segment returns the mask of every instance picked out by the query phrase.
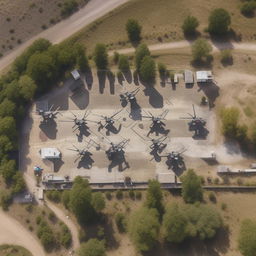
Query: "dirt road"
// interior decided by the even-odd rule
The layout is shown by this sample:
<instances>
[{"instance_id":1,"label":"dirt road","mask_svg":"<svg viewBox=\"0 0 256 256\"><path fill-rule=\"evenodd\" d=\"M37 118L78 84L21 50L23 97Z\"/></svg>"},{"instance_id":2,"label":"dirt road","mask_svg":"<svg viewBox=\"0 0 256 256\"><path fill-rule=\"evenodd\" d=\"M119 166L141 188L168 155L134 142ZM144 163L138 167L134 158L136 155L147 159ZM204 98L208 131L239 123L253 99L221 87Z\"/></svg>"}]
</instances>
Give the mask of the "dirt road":
<instances>
[{"instance_id":1,"label":"dirt road","mask_svg":"<svg viewBox=\"0 0 256 256\"><path fill-rule=\"evenodd\" d=\"M57 207L53 204L47 200L46 204L56 215L60 220L66 224L70 231L72 235L73 247L74 250L78 249L80 245L79 238L78 234L79 234L77 227L71 219L66 217L67 216L63 210Z\"/></svg>"},{"instance_id":2,"label":"dirt road","mask_svg":"<svg viewBox=\"0 0 256 256\"><path fill-rule=\"evenodd\" d=\"M27 230L17 221L9 216L4 212L0 209L0 225L1 229L0 236L0 244L12 244L21 246L25 247L28 250L34 255L32 256L44 256L46 255L43 249L38 241L33 237L31 233Z\"/></svg>"},{"instance_id":3,"label":"dirt road","mask_svg":"<svg viewBox=\"0 0 256 256\"><path fill-rule=\"evenodd\" d=\"M62 41L73 34L92 22L111 11L112 10L128 1L129 0L91 0L86 6L70 17L64 20L52 27L44 31L25 42L8 54L0 59L0 71L6 67L27 47L36 39L41 38L45 38L49 40L53 43L58 43Z\"/></svg>"},{"instance_id":4,"label":"dirt road","mask_svg":"<svg viewBox=\"0 0 256 256\"><path fill-rule=\"evenodd\" d=\"M254 43L229 43L211 42L212 48L213 46L213 51L215 51L227 49L246 50L252 51L256 51L256 44ZM161 43L148 46L150 51L157 51L175 49L190 47L192 43L191 41L187 41L183 40L183 41L165 43ZM121 54L129 54L134 52L136 50L133 48L124 48L126 49L114 50ZM114 51L110 51L108 54L113 55Z\"/></svg>"}]
</instances>

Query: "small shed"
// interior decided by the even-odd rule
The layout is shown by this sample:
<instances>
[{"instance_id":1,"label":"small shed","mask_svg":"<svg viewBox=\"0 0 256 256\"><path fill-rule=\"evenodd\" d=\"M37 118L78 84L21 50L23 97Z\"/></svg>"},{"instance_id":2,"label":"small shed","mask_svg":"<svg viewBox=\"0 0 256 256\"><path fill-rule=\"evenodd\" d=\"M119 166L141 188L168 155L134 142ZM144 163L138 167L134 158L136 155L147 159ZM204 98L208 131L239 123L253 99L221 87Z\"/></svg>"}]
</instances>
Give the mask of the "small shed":
<instances>
[{"instance_id":1,"label":"small shed","mask_svg":"<svg viewBox=\"0 0 256 256\"><path fill-rule=\"evenodd\" d=\"M63 184L61 183L65 183L66 179L65 178L60 176L56 176L53 174L45 174L42 179L42 182L45 183L54 184L59 183Z\"/></svg>"},{"instance_id":2,"label":"small shed","mask_svg":"<svg viewBox=\"0 0 256 256\"><path fill-rule=\"evenodd\" d=\"M60 151L56 148L43 148L41 149L40 150L40 154L42 159L58 159L62 156L61 155Z\"/></svg>"},{"instance_id":3,"label":"small shed","mask_svg":"<svg viewBox=\"0 0 256 256\"><path fill-rule=\"evenodd\" d=\"M196 74L196 79L198 83L204 83L211 82L213 80L213 76L211 71L197 71Z\"/></svg>"},{"instance_id":4,"label":"small shed","mask_svg":"<svg viewBox=\"0 0 256 256\"><path fill-rule=\"evenodd\" d=\"M80 79L80 75L77 69L76 69L72 71L71 70L72 77L75 79L73 80L77 80Z\"/></svg>"},{"instance_id":5,"label":"small shed","mask_svg":"<svg viewBox=\"0 0 256 256\"><path fill-rule=\"evenodd\" d=\"M185 84L194 84L194 79L193 72L189 70L185 70L184 72L184 76Z\"/></svg>"}]
</instances>

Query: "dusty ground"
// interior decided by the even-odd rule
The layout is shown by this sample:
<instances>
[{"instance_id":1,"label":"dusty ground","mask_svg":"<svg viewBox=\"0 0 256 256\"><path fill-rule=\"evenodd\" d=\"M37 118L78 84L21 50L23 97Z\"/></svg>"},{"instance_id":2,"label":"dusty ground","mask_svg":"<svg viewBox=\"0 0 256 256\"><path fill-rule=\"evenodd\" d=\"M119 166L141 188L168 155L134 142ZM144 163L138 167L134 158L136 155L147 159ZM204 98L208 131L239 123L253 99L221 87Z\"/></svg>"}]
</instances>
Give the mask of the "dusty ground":
<instances>
[{"instance_id":1,"label":"dusty ground","mask_svg":"<svg viewBox=\"0 0 256 256\"><path fill-rule=\"evenodd\" d=\"M200 106L200 100L204 93L214 100L218 98L222 84L221 73L216 78L216 84L201 90L195 84L193 88L185 88L183 81L173 90L170 84L162 85L158 82L153 90L145 91L143 85L139 85L140 91L137 95L137 102L140 109L131 111L133 118L129 117L130 109L129 103L117 116L118 120L115 125L117 131L108 135L104 129L98 132L98 125L94 123L89 124L91 134L81 138L72 132L73 123L62 122L72 117L71 111L79 117L83 116L85 109L90 110L89 119L95 121L101 120L94 114L105 115L111 115L122 108L118 95L126 89L131 90L138 88L133 83L125 82L122 87L117 81L110 86L108 82L100 87L96 74L94 74L92 89L88 90L87 86L75 96L68 97L68 86L72 83L71 79L62 87L41 99L40 102L46 102L49 106L53 104L60 109L62 116L59 115L54 125L50 127L40 125L41 119L35 112L35 105L30 116L26 121L22 133L23 140L21 154L21 168L25 173L26 178L33 188L35 184L33 169L34 165L39 165L44 169L44 173L54 173L60 176L68 175L72 178L78 175L86 177L93 183L101 183L122 181L127 176L131 177L133 181L142 182L155 177L157 173L171 172L166 164L165 158L153 158L150 152L147 134L149 130L150 120L132 120L140 119L141 109L160 115L165 110L169 110L166 119L166 129L170 130L167 141L167 146L162 155L174 150L186 149L184 156L186 167L196 169L200 175L216 177L216 165L211 165L202 159L213 151L217 154L218 164L239 165L248 164L248 159L243 156L237 146L225 143L220 140L216 128L216 116L214 110ZM197 114L207 120L207 127L209 134L205 140L193 139L193 132L188 131L187 121L179 119L192 112L192 104L195 104ZM109 146L110 141L117 143L123 139L130 139L129 144L125 147L126 157L129 167L123 165L123 169L112 165L106 156L105 151ZM69 150L74 145L82 150L90 140L100 145L101 150L97 150L93 145L89 149L92 154L92 168L87 167L87 163L76 161L77 153ZM43 147L56 147L62 152L62 159L53 165L51 161L46 160L42 161L38 151ZM149 136L156 139L155 135ZM183 173L175 173L179 176Z\"/></svg>"}]
</instances>

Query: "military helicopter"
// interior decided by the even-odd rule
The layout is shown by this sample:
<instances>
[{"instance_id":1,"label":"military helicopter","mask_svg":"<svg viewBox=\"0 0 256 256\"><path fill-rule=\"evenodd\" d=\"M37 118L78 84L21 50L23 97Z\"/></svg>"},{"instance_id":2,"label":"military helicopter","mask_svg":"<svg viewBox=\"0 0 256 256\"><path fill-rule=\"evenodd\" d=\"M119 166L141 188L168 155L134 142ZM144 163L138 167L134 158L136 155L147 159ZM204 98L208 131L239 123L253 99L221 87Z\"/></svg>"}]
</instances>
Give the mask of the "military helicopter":
<instances>
[{"instance_id":1,"label":"military helicopter","mask_svg":"<svg viewBox=\"0 0 256 256\"><path fill-rule=\"evenodd\" d=\"M90 122L98 123L94 121L92 121L86 118L89 116L90 112L87 110L86 110L82 118L80 119L72 112L71 112L74 117L75 118L70 118L70 120L65 120L60 122L74 122L74 124L72 128L75 129L72 131L75 131L79 129L80 130L84 129L82 128L88 128L89 130L89 127L87 127L87 123Z\"/></svg>"},{"instance_id":2,"label":"military helicopter","mask_svg":"<svg viewBox=\"0 0 256 256\"><path fill-rule=\"evenodd\" d=\"M167 164L169 168L169 169L178 170L178 169L182 169L184 167L184 163L182 155L186 150L187 149L184 149L180 151L173 151L170 153L166 155L161 156L163 157L167 157L166 165Z\"/></svg>"},{"instance_id":3,"label":"military helicopter","mask_svg":"<svg viewBox=\"0 0 256 256\"><path fill-rule=\"evenodd\" d=\"M91 168L93 163L94 163L94 161L91 157L93 154L88 150L88 146L83 149L79 149L74 145L73 144L73 149L69 148L69 150L76 152L77 152L78 157L75 159L74 163L76 163L79 159L81 163L82 162L87 162L86 168L89 169Z\"/></svg>"},{"instance_id":4,"label":"military helicopter","mask_svg":"<svg viewBox=\"0 0 256 256\"><path fill-rule=\"evenodd\" d=\"M58 114L62 114L58 111L60 108L59 106L56 110L52 110L54 105L51 105L51 108L50 106L49 110L38 109L36 110L39 115L42 116L43 119L42 122L46 122L46 123L53 120L57 117Z\"/></svg>"},{"instance_id":5,"label":"military helicopter","mask_svg":"<svg viewBox=\"0 0 256 256\"><path fill-rule=\"evenodd\" d=\"M110 146L111 145L109 149L105 151L107 155L109 160L115 160L115 158L122 158L124 155L125 154L124 149L129 142L130 140L125 139L123 140L119 143L117 144L112 143L114 142L110 142Z\"/></svg>"},{"instance_id":6,"label":"military helicopter","mask_svg":"<svg viewBox=\"0 0 256 256\"><path fill-rule=\"evenodd\" d=\"M154 116L151 112L148 111L147 113L144 109L143 112L147 115L144 115L141 117L151 119L152 123L151 127L152 126L157 125L166 125L161 121L165 120L166 115L168 114L169 110L164 110L162 114L158 116Z\"/></svg>"},{"instance_id":7,"label":"military helicopter","mask_svg":"<svg viewBox=\"0 0 256 256\"><path fill-rule=\"evenodd\" d=\"M103 125L101 121L98 122L99 126L100 125L98 130L100 131L101 129L105 128L112 127L114 123L117 120L113 118L115 117L115 116L120 113L123 109L122 109L118 111L111 116L107 116L94 114L96 116L97 116L101 117L102 121L103 119L105 123Z\"/></svg>"},{"instance_id":8,"label":"military helicopter","mask_svg":"<svg viewBox=\"0 0 256 256\"><path fill-rule=\"evenodd\" d=\"M123 101L128 101L130 102L135 100L136 98L135 99L136 94L140 91L140 88L138 88L134 90L129 92L128 91L124 93L120 94L120 100Z\"/></svg>"},{"instance_id":9,"label":"military helicopter","mask_svg":"<svg viewBox=\"0 0 256 256\"><path fill-rule=\"evenodd\" d=\"M152 142L150 146L150 149L152 149L152 151L156 151L157 153L161 153L163 150L167 145L167 144L163 142L167 139L167 136L163 136L157 139L151 139L151 143Z\"/></svg>"},{"instance_id":10,"label":"military helicopter","mask_svg":"<svg viewBox=\"0 0 256 256\"><path fill-rule=\"evenodd\" d=\"M190 131L194 131L195 132L195 136L199 136L204 134L203 133L205 129L206 122L203 118L197 117L195 110L194 103L193 106L193 115L189 113L187 114L191 117L184 117L180 119L185 119L192 120L188 123L189 129Z\"/></svg>"}]
</instances>

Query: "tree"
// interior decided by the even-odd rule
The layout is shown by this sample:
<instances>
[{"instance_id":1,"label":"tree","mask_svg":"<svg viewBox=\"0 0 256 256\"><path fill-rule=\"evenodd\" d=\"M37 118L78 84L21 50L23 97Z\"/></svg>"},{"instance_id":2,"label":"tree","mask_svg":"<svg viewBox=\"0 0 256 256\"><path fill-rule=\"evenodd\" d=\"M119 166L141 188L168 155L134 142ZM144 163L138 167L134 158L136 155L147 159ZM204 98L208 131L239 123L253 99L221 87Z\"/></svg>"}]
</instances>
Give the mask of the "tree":
<instances>
[{"instance_id":1,"label":"tree","mask_svg":"<svg viewBox=\"0 0 256 256\"><path fill-rule=\"evenodd\" d=\"M1 135L0 138L0 146L1 144L0 151L0 159L2 159L6 154L7 153L14 149L14 146L11 140L5 135Z\"/></svg>"},{"instance_id":2,"label":"tree","mask_svg":"<svg viewBox=\"0 0 256 256\"><path fill-rule=\"evenodd\" d=\"M237 132L238 123L239 117L239 111L237 108L231 107L230 108L226 108L221 111L222 130L224 136L231 138L236 138Z\"/></svg>"},{"instance_id":3,"label":"tree","mask_svg":"<svg viewBox=\"0 0 256 256\"><path fill-rule=\"evenodd\" d=\"M194 203L203 199L203 191L200 177L196 175L193 169L189 169L185 175L183 175L181 179L182 183L182 196L185 202L190 203Z\"/></svg>"},{"instance_id":4,"label":"tree","mask_svg":"<svg viewBox=\"0 0 256 256\"><path fill-rule=\"evenodd\" d=\"M63 17L67 17L71 15L74 11L75 12L78 6L78 2L77 4L76 0L65 0L62 6L61 10L61 14Z\"/></svg>"},{"instance_id":5,"label":"tree","mask_svg":"<svg viewBox=\"0 0 256 256\"><path fill-rule=\"evenodd\" d=\"M28 62L27 69L27 74L35 81L38 86L39 91L46 91L55 79L56 77L56 69L54 59L49 55L45 53L35 53L35 54L31 56Z\"/></svg>"},{"instance_id":6,"label":"tree","mask_svg":"<svg viewBox=\"0 0 256 256\"><path fill-rule=\"evenodd\" d=\"M92 204L96 212L101 212L105 207L105 200L101 192L95 192L94 194L93 192L92 199Z\"/></svg>"},{"instance_id":7,"label":"tree","mask_svg":"<svg viewBox=\"0 0 256 256\"><path fill-rule=\"evenodd\" d=\"M196 29L199 25L199 23L196 17L192 16L187 16L184 21L182 27L183 33L186 35L191 35L195 34L196 30Z\"/></svg>"},{"instance_id":8,"label":"tree","mask_svg":"<svg viewBox=\"0 0 256 256\"><path fill-rule=\"evenodd\" d=\"M127 56L123 55L119 55L118 67L120 71L124 73L130 70L130 66L129 61Z\"/></svg>"},{"instance_id":9,"label":"tree","mask_svg":"<svg viewBox=\"0 0 256 256\"><path fill-rule=\"evenodd\" d=\"M70 208L69 207L70 199L70 192L67 190L66 190L62 193L62 197L61 200L66 209Z\"/></svg>"},{"instance_id":10,"label":"tree","mask_svg":"<svg viewBox=\"0 0 256 256\"><path fill-rule=\"evenodd\" d=\"M139 72L141 79L146 82L150 82L155 80L156 72L156 67L155 62L153 58L149 56L145 56L142 60Z\"/></svg>"},{"instance_id":11,"label":"tree","mask_svg":"<svg viewBox=\"0 0 256 256\"><path fill-rule=\"evenodd\" d=\"M77 176L74 181L72 188L70 192L70 207L76 216L79 222L84 223L82 224L86 223L94 217L94 210L92 204L92 194L91 189L89 186L88 180L85 180L78 176Z\"/></svg>"},{"instance_id":12,"label":"tree","mask_svg":"<svg viewBox=\"0 0 256 256\"><path fill-rule=\"evenodd\" d=\"M115 216L115 222L117 226L119 232L121 233L125 232L127 228L127 224L125 216L123 213L118 212Z\"/></svg>"},{"instance_id":13,"label":"tree","mask_svg":"<svg viewBox=\"0 0 256 256\"><path fill-rule=\"evenodd\" d=\"M19 170L13 177L13 182L14 182L13 186L12 191L14 194L19 193L24 191L26 187L26 184L23 177L22 173Z\"/></svg>"},{"instance_id":14,"label":"tree","mask_svg":"<svg viewBox=\"0 0 256 256\"><path fill-rule=\"evenodd\" d=\"M15 103L14 103L6 98L5 98L0 105L0 117L13 116L14 116L16 111L16 107Z\"/></svg>"},{"instance_id":15,"label":"tree","mask_svg":"<svg viewBox=\"0 0 256 256\"><path fill-rule=\"evenodd\" d=\"M162 79L164 79L167 73L167 69L166 65L162 63L158 63L158 68L159 74Z\"/></svg>"},{"instance_id":16,"label":"tree","mask_svg":"<svg viewBox=\"0 0 256 256\"><path fill-rule=\"evenodd\" d=\"M208 29L210 33L217 35L223 35L227 33L229 29L229 27L231 23L231 18L229 14L226 10L222 8L218 8L218 9L213 10L210 15L209 18L208 23L209 21Z\"/></svg>"},{"instance_id":17,"label":"tree","mask_svg":"<svg viewBox=\"0 0 256 256\"><path fill-rule=\"evenodd\" d=\"M32 99L33 99L36 89L36 85L34 81L28 76L26 75L22 75L24 76L21 76L18 82L19 90L20 88L20 93L25 100L28 101Z\"/></svg>"},{"instance_id":18,"label":"tree","mask_svg":"<svg viewBox=\"0 0 256 256\"><path fill-rule=\"evenodd\" d=\"M16 164L14 160L8 160L6 161L5 161L1 164L0 169L1 175L2 175L4 179L7 184L11 182L13 179L13 178L17 171L16 166Z\"/></svg>"},{"instance_id":19,"label":"tree","mask_svg":"<svg viewBox=\"0 0 256 256\"><path fill-rule=\"evenodd\" d=\"M132 240L139 251L148 251L153 248L154 244L155 245L158 238L159 228L160 226L158 218L158 214L156 209L152 209L142 208L138 210L131 216L131 218L129 224L129 232Z\"/></svg>"},{"instance_id":20,"label":"tree","mask_svg":"<svg viewBox=\"0 0 256 256\"><path fill-rule=\"evenodd\" d=\"M156 180L150 180L148 184L148 187L146 197L146 201L145 203L148 208L156 208L159 213L163 213L163 207L164 209L162 202L163 198L162 191L160 183Z\"/></svg>"},{"instance_id":21,"label":"tree","mask_svg":"<svg viewBox=\"0 0 256 256\"><path fill-rule=\"evenodd\" d=\"M241 253L245 256L255 256L256 248L256 222L249 219L247 219L243 221L241 225L240 230L238 242L238 246Z\"/></svg>"},{"instance_id":22,"label":"tree","mask_svg":"<svg viewBox=\"0 0 256 256\"><path fill-rule=\"evenodd\" d=\"M85 49L83 45L81 44L77 44L76 46L75 44L76 54L76 62L79 70L83 71L82 72L86 71L89 67L89 64L88 59L85 53Z\"/></svg>"},{"instance_id":23,"label":"tree","mask_svg":"<svg viewBox=\"0 0 256 256\"><path fill-rule=\"evenodd\" d=\"M78 255L81 256L105 256L106 254L105 250L106 252L105 246L103 241L99 241L98 239L91 239L86 242L87 243L82 243L82 244L78 252Z\"/></svg>"},{"instance_id":24,"label":"tree","mask_svg":"<svg viewBox=\"0 0 256 256\"><path fill-rule=\"evenodd\" d=\"M0 118L0 135L7 136L9 139L14 140L15 140L17 132L16 130L16 126L15 121L13 117L3 117L5 118Z\"/></svg>"},{"instance_id":25,"label":"tree","mask_svg":"<svg viewBox=\"0 0 256 256\"><path fill-rule=\"evenodd\" d=\"M212 50L212 46L206 41L208 40L202 39L197 39L192 45L192 55L194 60L196 61L200 61L204 58L207 58Z\"/></svg>"},{"instance_id":26,"label":"tree","mask_svg":"<svg viewBox=\"0 0 256 256\"><path fill-rule=\"evenodd\" d=\"M143 58L146 56L150 56L150 52L146 44L140 44L137 48L135 52L135 62L136 70L139 72Z\"/></svg>"},{"instance_id":27,"label":"tree","mask_svg":"<svg viewBox=\"0 0 256 256\"><path fill-rule=\"evenodd\" d=\"M127 23L126 24L126 30L130 41L133 42L139 42L141 39L141 32L142 28L140 24L139 24L137 20L133 19L128 19Z\"/></svg>"},{"instance_id":28,"label":"tree","mask_svg":"<svg viewBox=\"0 0 256 256\"><path fill-rule=\"evenodd\" d=\"M94 55L94 59L97 69L99 70L104 69L102 70L107 69L108 65L108 56L106 46L103 44L98 44L95 46Z\"/></svg>"},{"instance_id":29,"label":"tree","mask_svg":"<svg viewBox=\"0 0 256 256\"><path fill-rule=\"evenodd\" d=\"M164 235L167 241L177 243L184 241L188 234L187 232L187 228L188 222L184 213L180 208L178 204L174 203L168 208L167 209L165 214L164 215L163 219Z\"/></svg>"}]
</instances>

